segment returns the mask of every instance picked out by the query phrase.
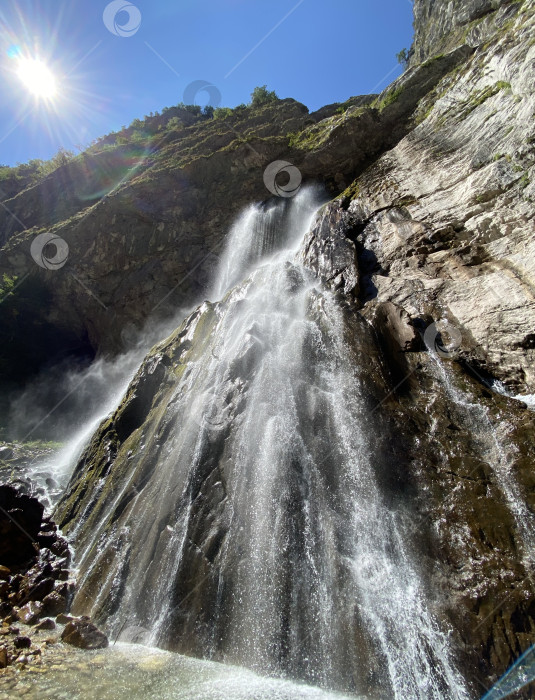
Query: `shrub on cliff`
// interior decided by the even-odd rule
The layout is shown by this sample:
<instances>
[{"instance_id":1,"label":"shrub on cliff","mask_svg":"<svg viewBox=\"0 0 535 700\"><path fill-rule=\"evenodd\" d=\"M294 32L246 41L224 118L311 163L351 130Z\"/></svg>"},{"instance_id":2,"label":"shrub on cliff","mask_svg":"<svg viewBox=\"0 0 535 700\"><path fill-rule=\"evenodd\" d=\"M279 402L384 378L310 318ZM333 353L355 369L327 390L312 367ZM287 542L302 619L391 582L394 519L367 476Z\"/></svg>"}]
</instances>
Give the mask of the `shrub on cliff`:
<instances>
[{"instance_id":1,"label":"shrub on cliff","mask_svg":"<svg viewBox=\"0 0 535 700\"><path fill-rule=\"evenodd\" d=\"M279 99L275 91L268 91L267 86L263 85L255 88L251 94L251 103L252 107L260 107L273 102L277 101Z\"/></svg>"}]
</instances>

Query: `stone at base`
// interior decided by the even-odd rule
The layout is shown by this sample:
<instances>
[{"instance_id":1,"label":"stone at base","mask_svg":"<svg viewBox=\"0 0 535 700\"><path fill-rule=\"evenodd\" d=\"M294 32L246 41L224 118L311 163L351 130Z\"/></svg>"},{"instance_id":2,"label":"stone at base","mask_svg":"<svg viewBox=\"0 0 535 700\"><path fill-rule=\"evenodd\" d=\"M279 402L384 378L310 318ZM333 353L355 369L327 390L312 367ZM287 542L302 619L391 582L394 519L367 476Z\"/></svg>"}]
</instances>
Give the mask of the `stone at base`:
<instances>
[{"instance_id":1,"label":"stone at base","mask_svg":"<svg viewBox=\"0 0 535 700\"><path fill-rule=\"evenodd\" d=\"M61 636L62 641L82 649L95 649L106 648L109 643L105 634L100 631L97 627L87 620L73 620L67 624Z\"/></svg>"}]
</instances>

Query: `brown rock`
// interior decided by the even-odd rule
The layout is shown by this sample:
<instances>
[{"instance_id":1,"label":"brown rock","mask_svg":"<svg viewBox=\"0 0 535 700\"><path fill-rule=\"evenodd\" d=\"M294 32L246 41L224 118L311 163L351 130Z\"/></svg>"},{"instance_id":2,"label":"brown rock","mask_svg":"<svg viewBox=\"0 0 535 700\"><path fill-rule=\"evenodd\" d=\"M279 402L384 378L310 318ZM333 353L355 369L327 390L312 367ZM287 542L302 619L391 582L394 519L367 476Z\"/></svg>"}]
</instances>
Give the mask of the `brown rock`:
<instances>
[{"instance_id":1,"label":"brown rock","mask_svg":"<svg viewBox=\"0 0 535 700\"><path fill-rule=\"evenodd\" d=\"M59 624L66 624L76 619L72 616L61 613L56 616L56 622Z\"/></svg>"},{"instance_id":2,"label":"brown rock","mask_svg":"<svg viewBox=\"0 0 535 700\"><path fill-rule=\"evenodd\" d=\"M9 578L11 574L11 570L7 567L3 566L0 565L0 580L3 581L7 581Z\"/></svg>"},{"instance_id":3,"label":"brown rock","mask_svg":"<svg viewBox=\"0 0 535 700\"><path fill-rule=\"evenodd\" d=\"M25 588L21 589L20 596L24 599L30 601L41 601L54 590L55 581L51 578L46 578L39 581L28 590Z\"/></svg>"},{"instance_id":4,"label":"brown rock","mask_svg":"<svg viewBox=\"0 0 535 700\"><path fill-rule=\"evenodd\" d=\"M61 613L65 613L68 607L68 602L66 598L57 591L51 591L43 600L43 614L55 617Z\"/></svg>"},{"instance_id":5,"label":"brown rock","mask_svg":"<svg viewBox=\"0 0 535 700\"><path fill-rule=\"evenodd\" d=\"M43 608L43 604L37 601L31 601L23 606L18 612L18 619L22 622L26 624L31 625L36 624L42 612Z\"/></svg>"},{"instance_id":6,"label":"brown rock","mask_svg":"<svg viewBox=\"0 0 535 700\"><path fill-rule=\"evenodd\" d=\"M8 655L6 647L1 646L0 649L0 668L6 668L8 665Z\"/></svg>"},{"instance_id":7,"label":"brown rock","mask_svg":"<svg viewBox=\"0 0 535 700\"><path fill-rule=\"evenodd\" d=\"M0 583L0 597L3 598L7 597L7 593L8 594L10 590L10 586L8 582L4 581L5 582Z\"/></svg>"},{"instance_id":8,"label":"brown rock","mask_svg":"<svg viewBox=\"0 0 535 700\"><path fill-rule=\"evenodd\" d=\"M18 636L14 639L13 643L16 649L23 649L30 648L31 646L31 640L29 637L25 636Z\"/></svg>"},{"instance_id":9,"label":"brown rock","mask_svg":"<svg viewBox=\"0 0 535 700\"><path fill-rule=\"evenodd\" d=\"M39 622L35 627L36 631L47 630L54 630L56 627L56 623L50 618L45 618Z\"/></svg>"},{"instance_id":10,"label":"brown rock","mask_svg":"<svg viewBox=\"0 0 535 700\"><path fill-rule=\"evenodd\" d=\"M98 628L89 621L88 620L74 620L68 623L62 633L61 638L64 642L82 649L97 649L106 648L109 643L105 634L101 632Z\"/></svg>"}]
</instances>

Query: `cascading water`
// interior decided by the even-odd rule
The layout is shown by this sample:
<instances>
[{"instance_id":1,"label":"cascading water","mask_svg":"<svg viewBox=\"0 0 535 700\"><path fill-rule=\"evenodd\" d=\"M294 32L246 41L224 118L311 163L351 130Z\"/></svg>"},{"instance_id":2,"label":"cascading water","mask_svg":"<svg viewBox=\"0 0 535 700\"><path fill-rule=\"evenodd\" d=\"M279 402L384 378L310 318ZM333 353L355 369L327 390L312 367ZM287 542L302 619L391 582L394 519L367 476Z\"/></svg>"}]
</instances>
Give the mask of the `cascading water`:
<instances>
[{"instance_id":1,"label":"cascading water","mask_svg":"<svg viewBox=\"0 0 535 700\"><path fill-rule=\"evenodd\" d=\"M294 199L268 209L255 207L246 212L232 231L212 298L226 296L222 304L205 304L182 333L182 342L191 347L191 359L174 369L177 379L149 434L142 436L137 452L128 451L128 474L123 480L110 468L115 491L90 511L91 533L78 550L82 606L105 623L113 638L127 625L145 628L151 642L252 669L262 674L297 678L325 687L396 700L462 699L470 697L453 663L448 637L430 611L411 542L409 517L388 507L376 474L368 414L361 387L363 371L345 339L343 313L336 300L300 262L299 245L319 203L313 190L304 190ZM202 325L210 327L196 346Z\"/></svg>"}]
</instances>

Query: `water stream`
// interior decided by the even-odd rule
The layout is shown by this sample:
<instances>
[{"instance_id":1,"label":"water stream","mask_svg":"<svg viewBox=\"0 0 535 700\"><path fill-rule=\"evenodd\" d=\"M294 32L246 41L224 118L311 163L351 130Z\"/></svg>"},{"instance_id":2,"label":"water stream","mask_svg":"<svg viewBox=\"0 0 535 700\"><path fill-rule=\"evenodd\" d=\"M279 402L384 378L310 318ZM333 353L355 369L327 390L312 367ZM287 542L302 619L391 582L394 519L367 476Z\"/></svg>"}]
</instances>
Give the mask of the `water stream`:
<instances>
[{"instance_id":1,"label":"water stream","mask_svg":"<svg viewBox=\"0 0 535 700\"><path fill-rule=\"evenodd\" d=\"M498 423L491 421L487 408L454 384L444 365L432 352L434 374L444 387L453 404L457 406L463 418L463 424L467 426L482 458L491 468L498 486L502 492L515 522L519 537L519 547L522 552L522 559L527 571L533 573L535 569L535 518L526 503L526 498L522 491L513 471L514 457L514 447L508 437L508 433L511 427L505 419Z\"/></svg>"}]
</instances>

